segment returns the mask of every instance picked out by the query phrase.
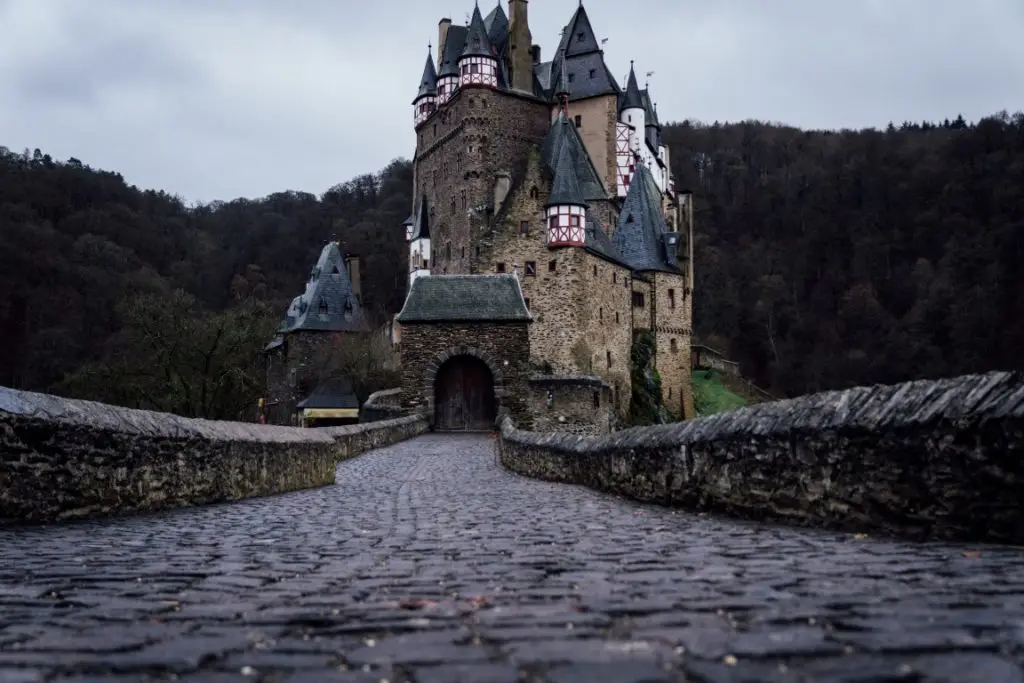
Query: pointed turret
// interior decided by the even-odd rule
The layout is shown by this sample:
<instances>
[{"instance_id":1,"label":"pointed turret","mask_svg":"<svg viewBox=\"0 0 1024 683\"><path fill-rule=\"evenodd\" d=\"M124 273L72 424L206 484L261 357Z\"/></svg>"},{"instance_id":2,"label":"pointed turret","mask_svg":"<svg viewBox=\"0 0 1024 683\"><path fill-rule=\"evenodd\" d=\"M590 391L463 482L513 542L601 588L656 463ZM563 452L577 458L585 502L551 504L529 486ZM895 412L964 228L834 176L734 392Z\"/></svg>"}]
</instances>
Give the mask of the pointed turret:
<instances>
[{"instance_id":1,"label":"pointed turret","mask_svg":"<svg viewBox=\"0 0 1024 683\"><path fill-rule=\"evenodd\" d=\"M555 161L553 171L552 188L545 206L548 221L547 242L548 247L575 246L585 246L586 212L587 204L582 192L567 138L563 136ZM570 126L563 110L553 126Z\"/></svg>"},{"instance_id":2,"label":"pointed turret","mask_svg":"<svg viewBox=\"0 0 1024 683\"><path fill-rule=\"evenodd\" d=\"M644 109L644 105L638 84L632 59L625 92L623 98L620 108L620 112L624 112L628 109Z\"/></svg>"},{"instance_id":3,"label":"pointed turret","mask_svg":"<svg viewBox=\"0 0 1024 683\"><path fill-rule=\"evenodd\" d=\"M459 80L460 87L497 87L497 71L498 65L497 58L492 47L483 18L477 5L474 10L467 32L461 55L458 60Z\"/></svg>"},{"instance_id":4,"label":"pointed turret","mask_svg":"<svg viewBox=\"0 0 1024 683\"><path fill-rule=\"evenodd\" d=\"M429 45L428 52L418 92L413 102L414 110L414 123L417 127L424 121L436 110L437 102L437 74Z\"/></svg>"},{"instance_id":5,"label":"pointed turret","mask_svg":"<svg viewBox=\"0 0 1024 683\"><path fill-rule=\"evenodd\" d=\"M633 128L629 133L629 150L634 156L644 158L643 149L646 132L645 128L646 110L643 96L639 88L632 60L626 88L623 94L619 110L619 121Z\"/></svg>"}]
</instances>

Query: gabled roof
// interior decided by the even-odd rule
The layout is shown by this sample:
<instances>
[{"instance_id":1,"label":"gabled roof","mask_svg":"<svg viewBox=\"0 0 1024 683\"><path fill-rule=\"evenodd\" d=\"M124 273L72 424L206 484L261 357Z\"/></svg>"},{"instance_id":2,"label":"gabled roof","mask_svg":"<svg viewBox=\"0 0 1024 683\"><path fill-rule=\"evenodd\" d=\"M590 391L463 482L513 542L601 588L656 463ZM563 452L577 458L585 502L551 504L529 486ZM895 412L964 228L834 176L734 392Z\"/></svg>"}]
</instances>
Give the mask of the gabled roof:
<instances>
[{"instance_id":1,"label":"gabled roof","mask_svg":"<svg viewBox=\"0 0 1024 683\"><path fill-rule=\"evenodd\" d=\"M504 45L508 37L509 26L508 17L499 3L483 20L491 44L500 50Z\"/></svg>"},{"instance_id":2,"label":"gabled roof","mask_svg":"<svg viewBox=\"0 0 1024 683\"><path fill-rule=\"evenodd\" d=\"M561 112L541 143L541 150L549 170L554 176L558 159L564 140L570 164L584 200L606 199L608 196L600 177L575 127Z\"/></svg>"},{"instance_id":3,"label":"gabled roof","mask_svg":"<svg viewBox=\"0 0 1024 683\"><path fill-rule=\"evenodd\" d=\"M645 108L642 96L639 89L632 60L631 65L627 81L627 85L619 108L620 114L624 109L635 108Z\"/></svg>"},{"instance_id":4,"label":"gabled roof","mask_svg":"<svg viewBox=\"0 0 1024 683\"><path fill-rule=\"evenodd\" d=\"M561 38L557 54L564 54L569 58L601 51L601 48L584 7L581 3L566 26Z\"/></svg>"},{"instance_id":5,"label":"gabled roof","mask_svg":"<svg viewBox=\"0 0 1024 683\"><path fill-rule=\"evenodd\" d=\"M402 309L397 318L400 323L459 322L529 322L531 318L524 301L518 278L511 274L489 275L425 275L415 279Z\"/></svg>"},{"instance_id":6,"label":"gabled roof","mask_svg":"<svg viewBox=\"0 0 1024 683\"><path fill-rule=\"evenodd\" d=\"M473 12L466 36L461 57L477 56L494 58L487 29L483 21L478 5L476 5Z\"/></svg>"},{"instance_id":7,"label":"gabled roof","mask_svg":"<svg viewBox=\"0 0 1024 683\"><path fill-rule=\"evenodd\" d=\"M656 110L654 106L650 95L649 88L645 88L641 93L641 97L644 110L645 108L645 126L654 126L660 128L661 126L657 116Z\"/></svg>"},{"instance_id":8,"label":"gabled roof","mask_svg":"<svg viewBox=\"0 0 1024 683\"><path fill-rule=\"evenodd\" d=\"M636 271L658 271L678 273L678 269L666 254L666 235L669 231L662 213L661 195L651 171L643 164L638 163L620 213L618 225L611 241L627 263Z\"/></svg>"},{"instance_id":9,"label":"gabled roof","mask_svg":"<svg viewBox=\"0 0 1024 683\"><path fill-rule=\"evenodd\" d=\"M438 78L449 76L458 76L459 74L457 63L464 47L468 30L466 27L453 25L448 28L447 35L443 49L441 62L438 66Z\"/></svg>"},{"instance_id":10,"label":"gabled roof","mask_svg":"<svg viewBox=\"0 0 1024 683\"><path fill-rule=\"evenodd\" d=\"M562 136L559 149L556 157L553 172L552 188L547 201L545 207L560 205L572 205L586 207L587 203L582 193L576 175L576 171L570 152L568 148L569 144L566 136ZM565 122L556 122L556 125L572 125ZM564 119L564 115L560 114L560 119Z\"/></svg>"},{"instance_id":11,"label":"gabled roof","mask_svg":"<svg viewBox=\"0 0 1024 683\"><path fill-rule=\"evenodd\" d=\"M340 379L328 379L320 382L310 394L296 404L296 408L302 409L359 408L359 402L348 380Z\"/></svg>"},{"instance_id":12,"label":"gabled roof","mask_svg":"<svg viewBox=\"0 0 1024 683\"><path fill-rule=\"evenodd\" d=\"M353 293L351 282L341 250L336 242L330 242L323 249L302 294L293 299L278 331L284 333L303 330L312 331L366 331L367 327L359 301Z\"/></svg>"},{"instance_id":13,"label":"gabled roof","mask_svg":"<svg viewBox=\"0 0 1024 683\"><path fill-rule=\"evenodd\" d=\"M429 239L430 236L428 214L428 208L426 194L419 201L413 216L413 228L411 238L412 240L423 239Z\"/></svg>"},{"instance_id":14,"label":"gabled roof","mask_svg":"<svg viewBox=\"0 0 1024 683\"><path fill-rule=\"evenodd\" d=\"M426 61L423 72L419 89L416 97L413 102L414 103L424 97L431 96L436 96L436 89L437 75L432 57L428 49Z\"/></svg>"}]
</instances>

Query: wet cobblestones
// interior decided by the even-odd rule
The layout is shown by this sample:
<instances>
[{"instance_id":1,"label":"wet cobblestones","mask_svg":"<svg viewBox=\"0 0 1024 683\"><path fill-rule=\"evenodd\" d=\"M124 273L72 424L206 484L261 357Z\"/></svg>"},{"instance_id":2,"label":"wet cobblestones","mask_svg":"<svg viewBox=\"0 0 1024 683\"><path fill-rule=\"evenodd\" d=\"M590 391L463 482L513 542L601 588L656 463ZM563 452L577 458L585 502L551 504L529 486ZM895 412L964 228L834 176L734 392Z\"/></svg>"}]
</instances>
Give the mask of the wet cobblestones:
<instances>
[{"instance_id":1,"label":"wet cobblestones","mask_svg":"<svg viewBox=\"0 0 1024 683\"><path fill-rule=\"evenodd\" d=\"M501 470L488 437L430 435L363 455L338 466L338 486L231 504L125 519L0 531L0 682L195 681L398 683L623 682L1017 683L1024 682L1024 552L1011 548L906 543L725 520L636 504L577 487L528 480Z\"/></svg>"}]
</instances>

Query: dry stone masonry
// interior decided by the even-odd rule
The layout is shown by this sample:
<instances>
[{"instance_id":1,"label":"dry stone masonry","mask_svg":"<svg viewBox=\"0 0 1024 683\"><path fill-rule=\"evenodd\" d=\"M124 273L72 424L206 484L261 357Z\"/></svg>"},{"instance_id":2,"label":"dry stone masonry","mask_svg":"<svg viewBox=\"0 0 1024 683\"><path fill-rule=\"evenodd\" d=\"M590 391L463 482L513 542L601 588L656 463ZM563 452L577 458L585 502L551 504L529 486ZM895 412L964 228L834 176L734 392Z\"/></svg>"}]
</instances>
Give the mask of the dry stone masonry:
<instances>
[{"instance_id":1,"label":"dry stone masonry","mask_svg":"<svg viewBox=\"0 0 1024 683\"><path fill-rule=\"evenodd\" d=\"M889 532L916 538L959 538L1024 543L1024 376L1018 373L993 373L949 379L835 391L754 406L684 423L631 429L596 438L518 430L510 417L502 420L501 462L511 470L529 476L584 485L646 501L701 510L720 511L756 519L772 518L797 524Z\"/></svg>"},{"instance_id":2,"label":"dry stone masonry","mask_svg":"<svg viewBox=\"0 0 1024 683\"><path fill-rule=\"evenodd\" d=\"M124 514L255 497L332 484L337 461L426 431L426 422L414 416L382 422L321 429L304 429L185 418L169 414L121 408L88 401L72 400L0 387L0 522L41 522Z\"/></svg>"}]
</instances>

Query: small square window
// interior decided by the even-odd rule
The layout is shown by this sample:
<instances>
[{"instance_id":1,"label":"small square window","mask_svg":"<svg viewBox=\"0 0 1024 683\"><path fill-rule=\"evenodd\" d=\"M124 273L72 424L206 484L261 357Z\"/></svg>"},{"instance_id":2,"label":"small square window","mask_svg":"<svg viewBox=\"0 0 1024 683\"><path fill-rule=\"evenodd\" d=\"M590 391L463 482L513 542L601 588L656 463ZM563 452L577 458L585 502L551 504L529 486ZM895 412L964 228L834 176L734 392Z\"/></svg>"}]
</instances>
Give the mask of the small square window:
<instances>
[{"instance_id":1,"label":"small square window","mask_svg":"<svg viewBox=\"0 0 1024 683\"><path fill-rule=\"evenodd\" d=\"M549 272L556 272L557 262L553 260L549 261L548 268Z\"/></svg>"},{"instance_id":2,"label":"small square window","mask_svg":"<svg viewBox=\"0 0 1024 683\"><path fill-rule=\"evenodd\" d=\"M530 298L526 297L524 297L524 302L527 309L531 308L530 307Z\"/></svg>"},{"instance_id":3,"label":"small square window","mask_svg":"<svg viewBox=\"0 0 1024 683\"><path fill-rule=\"evenodd\" d=\"M536 272L536 263L532 261L525 261L525 274L528 276L535 276Z\"/></svg>"},{"instance_id":4,"label":"small square window","mask_svg":"<svg viewBox=\"0 0 1024 683\"><path fill-rule=\"evenodd\" d=\"M595 78L596 74L596 69L590 69L589 72L589 76L591 79Z\"/></svg>"},{"instance_id":5,"label":"small square window","mask_svg":"<svg viewBox=\"0 0 1024 683\"><path fill-rule=\"evenodd\" d=\"M573 73L569 73L568 76L568 80L570 83L574 81L574 75Z\"/></svg>"},{"instance_id":6,"label":"small square window","mask_svg":"<svg viewBox=\"0 0 1024 683\"><path fill-rule=\"evenodd\" d=\"M574 118L574 123L575 127L579 129L580 128L582 127L582 119L581 115L576 115Z\"/></svg>"},{"instance_id":7,"label":"small square window","mask_svg":"<svg viewBox=\"0 0 1024 683\"><path fill-rule=\"evenodd\" d=\"M521 221L520 226L520 232L524 235L529 234L529 221Z\"/></svg>"},{"instance_id":8,"label":"small square window","mask_svg":"<svg viewBox=\"0 0 1024 683\"><path fill-rule=\"evenodd\" d=\"M505 273L505 263L503 262L499 262L496 266L496 272L499 273Z\"/></svg>"}]
</instances>

